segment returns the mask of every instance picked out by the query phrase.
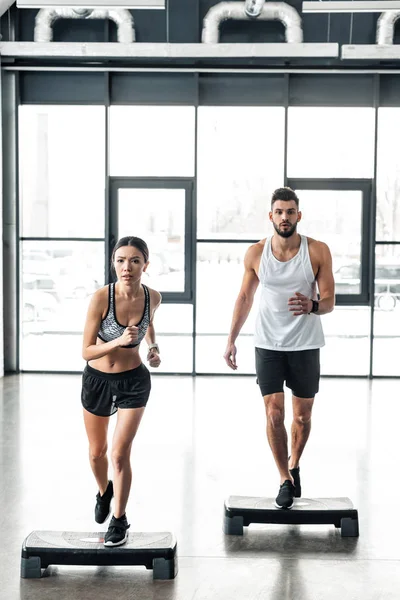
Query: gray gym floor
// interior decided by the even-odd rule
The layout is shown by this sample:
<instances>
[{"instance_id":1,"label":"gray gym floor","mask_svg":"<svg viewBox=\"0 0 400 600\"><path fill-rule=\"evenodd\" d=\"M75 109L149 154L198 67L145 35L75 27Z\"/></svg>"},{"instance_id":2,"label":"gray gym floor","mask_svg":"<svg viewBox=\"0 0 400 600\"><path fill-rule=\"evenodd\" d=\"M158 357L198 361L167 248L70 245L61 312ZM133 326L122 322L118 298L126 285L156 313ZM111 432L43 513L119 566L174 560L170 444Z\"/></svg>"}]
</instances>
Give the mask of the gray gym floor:
<instances>
[{"instance_id":1,"label":"gray gym floor","mask_svg":"<svg viewBox=\"0 0 400 600\"><path fill-rule=\"evenodd\" d=\"M173 531L178 540L179 572L175 581L153 581L151 572L142 567L50 567L47 577L37 580L21 580L19 573L22 540L33 530L103 531L92 519L96 488L87 459L87 444L81 416L79 375L23 375L1 379L0 426L1 539L0 598L7 600L125 599L156 600L259 600L384 600L400 598L400 522L398 516L398 428L400 412L399 380L323 379L314 410L312 434L301 463L303 495L311 497L349 496L359 512L360 538L342 538L334 526L299 526L255 525L245 530L244 537L225 537L222 531L223 502L227 495L275 496L278 488L277 474L265 436L265 419L262 400L253 377L153 377L153 392L132 451L133 485L127 512L132 531ZM290 419L290 401L287 397L287 425Z\"/></svg>"}]
</instances>

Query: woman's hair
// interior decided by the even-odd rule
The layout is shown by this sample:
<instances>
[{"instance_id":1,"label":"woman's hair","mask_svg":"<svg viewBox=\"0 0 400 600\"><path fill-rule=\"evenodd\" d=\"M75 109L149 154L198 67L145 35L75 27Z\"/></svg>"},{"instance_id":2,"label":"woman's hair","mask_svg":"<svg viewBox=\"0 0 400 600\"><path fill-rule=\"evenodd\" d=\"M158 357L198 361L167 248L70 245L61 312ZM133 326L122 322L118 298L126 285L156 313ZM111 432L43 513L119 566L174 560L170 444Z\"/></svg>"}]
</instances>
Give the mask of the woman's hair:
<instances>
[{"instance_id":1,"label":"woman's hair","mask_svg":"<svg viewBox=\"0 0 400 600\"><path fill-rule=\"evenodd\" d=\"M149 252L148 247L145 241L138 237L132 236L125 236L127 237L120 238L116 244L112 252L111 261L111 266L114 271L114 264L115 254L118 249L125 246L129 246L137 248L142 254L146 263L149 258Z\"/></svg>"}]
</instances>

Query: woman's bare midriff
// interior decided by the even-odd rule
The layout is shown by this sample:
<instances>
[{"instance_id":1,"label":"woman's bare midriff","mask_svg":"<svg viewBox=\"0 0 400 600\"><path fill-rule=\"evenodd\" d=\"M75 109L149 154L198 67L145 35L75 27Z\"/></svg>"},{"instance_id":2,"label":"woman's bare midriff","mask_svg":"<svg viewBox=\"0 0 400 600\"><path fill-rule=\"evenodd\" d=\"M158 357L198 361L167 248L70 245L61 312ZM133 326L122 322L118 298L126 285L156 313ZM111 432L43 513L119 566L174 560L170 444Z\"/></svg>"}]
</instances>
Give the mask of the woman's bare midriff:
<instances>
[{"instance_id":1,"label":"woman's bare midriff","mask_svg":"<svg viewBox=\"0 0 400 600\"><path fill-rule=\"evenodd\" d=\"M93 368L106 373L117 373L134 369L139 366L142 362L139 352L139 346L132 348L117 348L110 353L98 359L89 361L89 365ZM98 338L96 345L100 345L104 343Z\"/></svg>"}]
</instances>

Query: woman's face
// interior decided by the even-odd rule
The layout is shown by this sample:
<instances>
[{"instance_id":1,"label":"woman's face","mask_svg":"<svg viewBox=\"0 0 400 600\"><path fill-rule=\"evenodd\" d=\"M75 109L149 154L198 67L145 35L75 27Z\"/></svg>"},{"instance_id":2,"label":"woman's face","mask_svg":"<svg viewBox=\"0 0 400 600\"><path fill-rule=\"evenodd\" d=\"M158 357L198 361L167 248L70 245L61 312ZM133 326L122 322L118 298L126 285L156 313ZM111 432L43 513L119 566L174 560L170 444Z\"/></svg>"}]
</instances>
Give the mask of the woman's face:
<instances>
[{"instance_id":1,"label":"woman's face","mask_svg":"<svg viewBox=\"0 0 400 600\"><path fill-rule=\"evenodd\" d=\"M138 248L131 246L123 246L116 250L114 258L114 266L118 280L128 285L140 281L142 274L147 268L149 262L145 262L144 256Z\"/></svg>"}]
</instances>

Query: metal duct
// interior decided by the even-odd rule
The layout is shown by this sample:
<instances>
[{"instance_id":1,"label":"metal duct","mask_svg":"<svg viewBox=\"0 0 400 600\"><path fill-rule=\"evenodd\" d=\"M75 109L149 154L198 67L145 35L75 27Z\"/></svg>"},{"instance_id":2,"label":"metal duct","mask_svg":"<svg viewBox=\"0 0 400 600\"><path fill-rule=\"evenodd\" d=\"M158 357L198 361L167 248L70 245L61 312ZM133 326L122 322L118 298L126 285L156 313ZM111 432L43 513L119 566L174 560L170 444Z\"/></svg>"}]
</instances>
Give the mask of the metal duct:
<instances>
[{"instance_id":1,"label":"metal duct","mask_svg":"<svg viewBox=\"0 0 400 600\"><path fill-rule=\"evenodd\" d=\"M250 20L245 10L246 2L225 1L214 5L208 12L203 21L202 43L219 43L219 28L221 23L226 20ZM279 20L285 27L285 34L286 42L293 43L303 43L303 37L301 17L295 9L289 5L283 2L266 2L262 8L257 20Z\"/></svg>"},{"instance_id":2,"label":"metal duct","mask_svg":"<svg viewBox=\"0 0 400 600\"><path fill-rule=\"evenodd\" d=\"M376 42L379 45L392 45L394 37L394 27L396 22L400 17L400 11L388 11L382 13L379 18L377 23Z\"/></svg>"},{"instance_id":3,"label":"metal duct","mask_svg":"<svg viewBox=\"0 0 400 600\"><path fill-rule=\"evenodd\" d=\"M253 18L257 18L261 14L263 6L264 5L266 0L245 0L245 12L248 17Z\"/></svg>"},{"instance_id":4,"label":"metal duct","mask_svg":"<svg viewBox=\"0 0 400 600\"><path fill-rule=\"evenodd\" d=\"M38 13L35 20L34 42L51 42L53 38L53 26L56 20L61 19L109 19L115 22L117 26L117 30L118 42L125 43L131 43L135 41L135 33L133 17L129 11L124 9L114 10L100 10L61 8L55 9L41 9Z\"/></svg>"}]
</instances>

